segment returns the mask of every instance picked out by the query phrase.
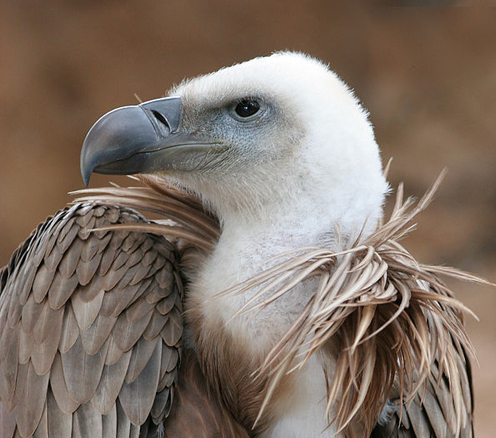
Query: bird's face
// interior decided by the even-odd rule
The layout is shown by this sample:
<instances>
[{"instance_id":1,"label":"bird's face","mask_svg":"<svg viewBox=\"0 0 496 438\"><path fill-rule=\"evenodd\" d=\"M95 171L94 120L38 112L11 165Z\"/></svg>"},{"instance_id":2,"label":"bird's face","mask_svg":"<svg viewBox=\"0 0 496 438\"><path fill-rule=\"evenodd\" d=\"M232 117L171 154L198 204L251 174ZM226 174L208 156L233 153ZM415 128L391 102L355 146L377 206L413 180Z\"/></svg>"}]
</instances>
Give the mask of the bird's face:
<instances>
[{"instance_id":1,"label":"bird's face","mask_svg":"<svg viewBox=\"0 0 496 438\"><path fill-rule=\"evenodd\" d=\"M203 95L195 93L195 87L186 84L173 92L180 97L183 103L182 120L180 129L195 141L203 141L211 144L202 151L199 163L176 170L185 172L189 175L203 176L205 184L211 178L236 185L236 180L246 174L259 173L263 168L266 173L277 164L281 164L296 146L304 131L302 124L283 108L282 102L276 96L246 87L239 87L227 96L219 96L206 99Z\"/></svg>"},{"instance_id":2,"label":"bird's face","mask_svg":"<svg viewBox=\"0 0 496 438\"><path fill-rule=\"evenodd\" d=\"M169 97L115 110L102 117L89 132L84 144L81 159L83 177L87 183L91 172L127 174L134 173L154 173L162 176L171 182L197 194L208 206L221 216L228 210L263 210L265 206L285 202L298 196L335 196L340 185L342 198L350 197L345 185L370 187L371 180L380 193L380 205L385 189L378 152L372 130L363 111L347 87L321 63L305 56L291 53L279 53L268 57L255 59L183 83L171 91Z\"/></svg>"}]
</instances>

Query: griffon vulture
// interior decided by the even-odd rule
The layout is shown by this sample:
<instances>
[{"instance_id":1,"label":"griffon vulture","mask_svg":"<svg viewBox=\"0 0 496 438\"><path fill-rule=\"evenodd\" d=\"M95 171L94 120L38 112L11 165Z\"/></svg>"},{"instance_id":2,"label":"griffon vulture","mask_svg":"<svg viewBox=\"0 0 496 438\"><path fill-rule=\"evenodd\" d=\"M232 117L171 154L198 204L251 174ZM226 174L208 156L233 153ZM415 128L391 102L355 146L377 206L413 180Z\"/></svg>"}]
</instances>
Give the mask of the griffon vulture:
<instances>
[{"instance_id":1,"label":"griffon vulture","mask_svg":"<svg viewBox=\"0 0 496 438\"><path fill-rule=\"evenodd\" d=\"M461 313L464 309L437 275L445 274L474 280L467 273L421 265L397 242L411 230L413 217L429 203L433 190L418 202L404 201L400 186L391 218L383 220L383 204L388 190L373 130L362 107L347 86L322 63L301 54L283 52L256 59L184 82L170 91L169 97L117 109L103 116L87 134L81 156L82 177L87 185L92 172L115 174L141 174L142 187L96 189L43 223L15 252L9 265L1 271L0 408L2 437L170 437L262 437L266 438L397 437L472 438L472 399L470 369L467 354L472 348L464 330ZM163 215L163 219L149 220L133 209Z\"/></svg>"}]
</instances>

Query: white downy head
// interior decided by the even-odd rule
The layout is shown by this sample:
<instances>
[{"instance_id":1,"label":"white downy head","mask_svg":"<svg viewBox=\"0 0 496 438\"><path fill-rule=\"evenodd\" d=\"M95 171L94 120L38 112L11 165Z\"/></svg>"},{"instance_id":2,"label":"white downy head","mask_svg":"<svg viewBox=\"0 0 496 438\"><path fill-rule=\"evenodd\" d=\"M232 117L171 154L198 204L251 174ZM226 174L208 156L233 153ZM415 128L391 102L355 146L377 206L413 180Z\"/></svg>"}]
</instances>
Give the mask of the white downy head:
<instances>
[{"instance_id":1,"label":"white downy head","mask_svg":"<svg viewBox=\"0 0 496 438\"><path fill-rule=\"evenodd\" d=\"M260 224L266 222L273 224L282 221L281 226L307 227L310 233L332 231L338 226L341 233L358 235L365 223L367 230L373 229L381 215L384 197L388 187L382 172L379 151L367 114L351 91L337 76L319 61L299 53L281 52L268 57L257 58L210 74L186 81L171 91L171 96L181 96L183 103L181 130L206 137L223 147L208 154L200 165L186 172L167 170L166 175L172 181L194 192L218 215L222 222L253 220Z\"/></svg>"}]
</instances>

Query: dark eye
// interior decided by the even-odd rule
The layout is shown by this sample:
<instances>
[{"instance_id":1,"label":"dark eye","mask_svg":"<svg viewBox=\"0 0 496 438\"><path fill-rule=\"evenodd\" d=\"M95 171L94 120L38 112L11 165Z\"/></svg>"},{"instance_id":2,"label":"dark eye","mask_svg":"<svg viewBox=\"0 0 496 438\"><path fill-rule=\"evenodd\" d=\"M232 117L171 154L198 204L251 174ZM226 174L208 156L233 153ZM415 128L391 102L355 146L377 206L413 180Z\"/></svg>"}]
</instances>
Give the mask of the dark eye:
<instances>
[{"instance_id":1,"label":"dark eye","mask_svg":"<svg viewBox=\"0 0 496 438\"><path fill-rule=\"evenodd\" d=\"M247 118L252 116L256 114L260 109L260 105L257 100L247 99L243 99L235 106L235 111L238 116L242 118Z\"/></svg>"}]
</instances>

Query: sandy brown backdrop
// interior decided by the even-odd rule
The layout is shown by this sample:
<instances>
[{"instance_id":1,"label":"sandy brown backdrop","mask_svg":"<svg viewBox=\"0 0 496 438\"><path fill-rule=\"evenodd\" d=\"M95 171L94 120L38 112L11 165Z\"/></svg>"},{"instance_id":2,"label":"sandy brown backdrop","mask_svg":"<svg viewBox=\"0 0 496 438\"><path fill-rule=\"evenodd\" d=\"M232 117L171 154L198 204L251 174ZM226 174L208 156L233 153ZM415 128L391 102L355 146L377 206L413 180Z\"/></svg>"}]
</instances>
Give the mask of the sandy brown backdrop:
<instances>
[{"instance_id":1,"label":"sandy brown backdrop","mask_svg":"<svg viewBox=\"0 0 496 438\"><path fill-rule=\"evenodd\" d=\"M323 59L353 87L370 113L385 160L395 157L389 179L393 185L404 179L408 194L421 195L445 165L450 171L434 205L420 218L420 229L405 244L424 262L450 264L479 273L495 281L496 241L496 11L489 0L441 1L393 0L381 3L338 0L202 0L157 0L73 1L3 0L0 6L0 266L6 263L11 252L36 224L71 200L67 192L82 186L79 170L79 150L87 130L100 115L117 106L136 103L135 93L142 101L162 96L171 85L188 76L209 72L222 66L282 49L302 50ZM476 398L476 429L478 438L490 438L495 435L496 385L496 291L457 284L460 297L480 316L480 323L468 318L468 325L477 349L480 365L474 367ZM92 186L102 185L109 179L94 176Z\"/></svg>"}]
</instances>

